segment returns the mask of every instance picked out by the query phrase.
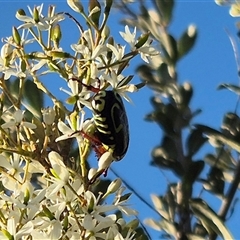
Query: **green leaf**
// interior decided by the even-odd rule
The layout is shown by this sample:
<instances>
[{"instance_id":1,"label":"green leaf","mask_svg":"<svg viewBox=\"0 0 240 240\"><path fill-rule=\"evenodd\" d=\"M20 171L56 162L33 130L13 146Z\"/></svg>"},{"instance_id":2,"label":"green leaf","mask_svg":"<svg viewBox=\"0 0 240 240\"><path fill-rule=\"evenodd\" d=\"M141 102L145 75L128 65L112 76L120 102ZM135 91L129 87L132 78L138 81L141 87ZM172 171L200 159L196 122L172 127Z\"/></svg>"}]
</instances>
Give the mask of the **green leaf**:
<instances>
[{"instance_id":1,"label":"green leaf","mask_svg":"<svg viewBox=\"0 0 240 240\"><path fill-rule=\"evenodd\" d=\"M223 120L222 127L224 134L225 134L234 140L238 142L239 142L240 138L240 120L238 116L234 113L228 112L230 113L226 113Z\"/></svg>"},{"instance_id":2,"label":"green leaf","mask_svg":"<svg viewBox=\"0 0 240 240\"><path fill-rule=\"evenodd\" d=\"M157 74L160 79L161 83L165 85L166 84L170 81L172 80L172 78L169 72L169 69L167 64L165 63L161 63L157 70Z\"/></svg>"},{"instance_id":3,"label":"green leaf","mask_svg":"<svg viewBox=\"0 0 240 240\"><path fill-rule=\"evenodd\" d=\"M207 239L203 237L195 234L187 234L187 239L190 240L204 240Z\"/></svg>"},{"instance_id":4,"label":"green leaf","mask_svg":"<svg viewBox=\"0 0 240 240\"><path fill-rule=\"evenodd\" d=\"M167 59L167 62L171 65L175 65L178 59L178 50L177 43L175 39L172 35L168 34L164 34L166 35L163 35L161 43L162 45L162 51L164 55Z\"/></svg>"},{"instance_id":5,"label":"green leaf","mask_svg":"<svg viewBox=\"0 0 240 240\"><path fill-rule=\"evenodd\" d=\"M187 144L188 156L193 156L201 147L207 140L207 138L203 136L203 134L201 130L199 129L194 129L190 134L187 140Z\"/></svg>"},{"instance_id":6,"label":"green leaf","mask_svg":"<svg viewBox=\"0 0 240 240\"><path fill-rule=\"evenodd\" d=\"M145 65L139 65L141 66L137 67L136 71L139 76L141 79L143 81L149 84L155 83L156 82L155 78L153 74L153 70L147 65L143 64Z\"/></svg>"},{"instance_id":7,"label":"green leaf","mask_svg":"<svg viewBox=\"0 0 240 240\"><path fill-rule=\"evenodd\" d=\"M42 148L45 137L45 131L41 120L40 120L34 116L32 119L32 123L33 123L38 127L34 130L34 134L38 140L38 143L37 143L40 148Z\"/></svg>"},{"instance_id":8,"label":"green leaf","mask_svg":"<svg viewBox=\"0 0 240 240\"><path fill-rule=\"evenodd\" d=\"M225 144L227 145L238 152L240 152L240 147L239 143L226 137L225 135L218 131L209 127L202 125L195 125L196 127L197 128L203 131L209 138L213 138L215 140L219 141L223 144Z\"/></svg>"},{"instance_id":9,"label":"green leaf","mask_svg":"<svg viewBox=\"0 0 240 240\"><path fill-rule=\"evenodd\" d=\"M184 32L180 38L177 43L178 53L178 58L180 58L187 54L192 48L195 44L197 37L197 31L196 26L192 25L191 24L185 32Z\"/></svg>"},{"instance_id":10,"label":"green leaf","mask_svg":"<svg viewBox=\"0 0 240 240\"><path fill-rule=\"evenodd\" d=\"M184 177L185 180L187 184L192 185L198 177L202 171L204 167L204 161L200 160L196 161L192 161L189 165Z\"/></svg>"},{"instance_id":11,"label":"green leaf","mask_svg":"<svg viewBox=\"0 0 240 240\"><path fill-rule=\"evenodd\" d=\"M43 92L37 88L37 87L34 82L30 80L26 80L24 83L23 94L24 94L24 98L28 101L29 105L34 108L37 112L41 113L41 109L43 106Z\"/></svg>"},{"instance_id":12,"label":"green leaf","mask_svg":"<svg viewBox=\"0 0 240 240\"><path fill-rule=\"evenodd\" d=\"M210 166L214 166L224 171L234 171L236 165L235 160L231 155L231 151L228 149L220 149L221 153L219 154L214 155L212 154L208 154L204 157L204 161L210 165Z\"/></svg>"},{"instance_id":13,"label":"green leaf","mask_svg":"<svg viewBox=\"0 0 240 240\"><path fill-rule=\"evenodd\" d=\"M170 169L178 176L182 176L184 171L183 170L182 165L177 161L176 160L169 157L167 152L161 147L158 147L153 149L152 154L153 162L152 160L151 165L160 167L161 168L165 168Z\"/></svg>"},{"instance_id":14,"label":"green leaf","mask_svg":"<svg viewBox=\"0 0 240 240\"><path fill-rule=\"evenodd\" d=\"M164 230L162 231L164 231L170 235L175 236L173 237L177 236L177 230L175 225L174 222L167 221L166 219L163 219L159 221L156 221L152 219L146 219L145 218L144 223L147 225L158 231Z\"/></svg>"},{"instance_id":15,"label":"green leaf","mask_svg":"<svg viewBox=\"0 0 240 240\"><path fill-rule=\"evenodd\" d=\"M168 210L168 204L165 199L161 196L160 197L153 194L151 195L151 199L154 205L155 210L161 215L161 217L167 220L170 220L170 218Z\"/></svg>"},{"instance_id":16,"label":"green leaf","mask_svg":"<svg viewBox=\"0 0 240 240\"><path fill-rule=\"evenodd\" d=\"M225 225L223 221L202 199L193 199L191 200L190 201L190 205L194 213L206 228L209 228L214 232L220 236L224 239L234 239L232 235L229 231Z\"/></svg>"},{"instance_id":17,"label":"green leaf","mask_svg":"<svg viewBox=\"0 0 240 240\"><path fill-rule=\"evenodd\" d=\"M219 85L217 89L219 90L226 89L227 89L237 94L238 95L240 95L240 87L236 85L228 84L223 84Z\"/></svg>"},{"instance_id":18,"label":"green leaf","mask_svg":"<svg viewBox=\"0 0 240 240\"><path fill-rule=\"evenodd\" d=\"M208 175L207 181L203 184L205 189L210 191L218 195L223 196L224 190L225 180L223 174L223 173L220 169L216 167L212 167Z\"/></svg>"},{"instance_id":19,"label":"green leaf","mask_svg":"<svg viewBox=\"0 0 240 240\"><path fill-rule=\"evenodd\" d=\"M181 105L184 107L188 107L189 104L193 95L193 89L190 83L186 82L181 86L180 87L180 91L182 102L181 100Z\"/></svg>"},{"instance_id":20,"label":"green leaf","mask_svg":"<svg viewBox=\"0 0 240 240\"><path fill-rule=\"evenodd\" d=\"M161 128L165 131L166 135L171 136L176 136L176 133L174 129L174 121L176 121L178 114L177 109L172 105L171 104L165 105L161 103L157 102L159 100L156 98L152 98L152 103L156 109L156 111L154 111L151 113L147 115L145 119L149 121L153 121L159 124Z\"/></svg>"},{"instance_id":21,"label":"green leaf","mask_svg":"<svg viewBox=\"0 0 240 240\"><path fill-rule=\"evenodd\" d=\"M155 0L155 3L157 7L160 14L158 15L162 16L163 23L166 27L168 25L172 18L172 11L174 7L174 1L172 0Z\"/></svg>"},{"instance_id":22,"label":"green leaf","mask_svg":"<svg viewBox=\"0 0 240 240\"><path fill-rule=\"evenodd\" d=\"M8 81L6 82L10 84L9 88L10 88L11 93L15 95L19 93L19 85L20 81L19 78L15 78L17 79L14 79L14 81Z\"/></svg>"}]
</instances>

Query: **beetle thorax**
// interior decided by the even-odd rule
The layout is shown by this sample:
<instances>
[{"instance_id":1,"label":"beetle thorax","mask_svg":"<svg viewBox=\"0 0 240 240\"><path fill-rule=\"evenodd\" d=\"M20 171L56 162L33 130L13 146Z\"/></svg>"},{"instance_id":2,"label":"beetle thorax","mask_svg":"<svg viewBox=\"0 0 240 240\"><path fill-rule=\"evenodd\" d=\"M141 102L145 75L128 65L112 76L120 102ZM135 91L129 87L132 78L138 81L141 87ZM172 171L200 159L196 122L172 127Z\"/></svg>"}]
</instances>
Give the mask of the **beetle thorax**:
<instances>
[{"instance_id":1,"label":"beetle thorax","mask_svg":"<svg viewBox=\"0 0 240 240\"><path fill-rule=\"evenodd\" d=\"M94 97L94 98L92 102L92 107L94 111L98 113L98 112L102 112L103 111L105 107L106 95L106 91L99 91Z\"/></svg>"}]
</instances>

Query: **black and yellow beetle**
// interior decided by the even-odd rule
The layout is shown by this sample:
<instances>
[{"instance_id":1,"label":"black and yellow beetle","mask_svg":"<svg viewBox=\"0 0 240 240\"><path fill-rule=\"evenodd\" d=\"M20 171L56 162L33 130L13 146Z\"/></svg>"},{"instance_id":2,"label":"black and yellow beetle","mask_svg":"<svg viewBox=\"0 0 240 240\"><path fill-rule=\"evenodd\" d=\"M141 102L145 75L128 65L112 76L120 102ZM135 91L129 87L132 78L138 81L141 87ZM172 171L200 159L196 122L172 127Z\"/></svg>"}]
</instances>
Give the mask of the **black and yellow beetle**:
<instances>
[{"instance_id":1,"label":"black and yellow beetle","mask_svg":"<svg viewBox=\"0 0 240 240\"><path fill-rule=\"evenodd\" d=\"M124 105L122 100L120 96L117 92L108 90L101 90L94 95L91 103L93 111L93 116L96 127L96 131L95 135L98 140L105 146L109 147L113 151L112 155L115 160L121 160L125 155L127 151L129 142L129 134L128 121Z\"/></svg>"},{"instance_id":2,"label":"black and yellow beetle","mask_svg":"<svg viewBox=\"0 0 240 240\"><path fill-rule=\"evenodd\" d=\"M86 138L87 138L91 141L96 152L99 159L103 153L110 150L112 153L112 157L117 161L121 160L125 155L127 151L129 143L129 133L128 120L124 105L121 97L116 91L112 90L102 90L98 88L84 84L77 79L73 78L71 80L75 80L90 90L95 93L92 98L91 103L92 108L93 112L93 117L96 129L93 137L87 136L87 134L84 134Z\"/></svg>"}]
</instances>

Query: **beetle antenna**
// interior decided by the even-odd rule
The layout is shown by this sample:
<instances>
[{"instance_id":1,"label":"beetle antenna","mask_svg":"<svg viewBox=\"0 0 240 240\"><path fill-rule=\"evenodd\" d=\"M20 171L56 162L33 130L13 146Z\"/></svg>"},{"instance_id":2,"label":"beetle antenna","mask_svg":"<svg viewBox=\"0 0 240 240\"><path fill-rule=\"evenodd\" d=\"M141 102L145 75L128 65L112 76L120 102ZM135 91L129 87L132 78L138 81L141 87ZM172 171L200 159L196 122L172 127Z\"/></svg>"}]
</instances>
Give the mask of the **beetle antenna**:
<instances>
[{"instance_id":1,"label":"beetle antenna","mask_svg":"<svg viewBox=\"0 0 240 240\"><path fill-rule=\"evenodd\" d=\"M84 83L78 79L73 77L73 78L68 79L71 80L79 82L78 83L85 87L89 90L95 93L98 93L100 91L100 79L98 84L99 86L98 88L97 86L97 88L90 85L90 86Z\"/></svg>"},{"instance_id":2,"label":"beetle antenna","mask_svg":"<svg viewBox=\"0 0 240 240\"><path fill-rule=\"evenodd\" d=\"M70 18L70 19L74 21L74 22L78 27L81 33L82 35L84 31L84 30L80 23L76 20L77 19L70 14L71 13L65 12L61 12L58 14L63 14Z\"/></svg>"}]
</instances>

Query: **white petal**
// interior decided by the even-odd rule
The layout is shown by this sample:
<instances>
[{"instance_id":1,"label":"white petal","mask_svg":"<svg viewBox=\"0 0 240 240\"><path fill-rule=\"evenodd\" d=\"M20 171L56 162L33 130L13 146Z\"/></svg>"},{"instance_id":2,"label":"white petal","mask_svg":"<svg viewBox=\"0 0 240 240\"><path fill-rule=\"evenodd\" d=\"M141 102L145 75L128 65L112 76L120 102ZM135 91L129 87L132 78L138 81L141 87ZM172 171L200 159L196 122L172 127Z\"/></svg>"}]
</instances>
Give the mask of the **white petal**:
<instances>
[{"instance_id":1,"label":"white petal","mask_svg":"<svg viewBox=\"0 0 240 240\"><path fill-rule=\"evenodd\" d=\"M58 129L64 134L69 133L74 131L63 122L61 121L59 122L58 123Z\"/></svg>"},{"instance_id":2,"label":"white petal","mask_svg":"<svg viewBox=\"0 0 240 240\"><path fill-rule=\"evenodd\" d=\"M20 123L22 121L23 117L24 111L20 110L16 110L14 114L13 115L14 118L17 123Z\"/></svg>"},{"instance_id":3,"label":"white petal","mask_svg":"<svg viewBox=\"0 0 240 240\"><path fill-rule=\"evenodd\" d=\"M38 127L34 124L29 122L22 122L22 126L24 126L31 129L35 129Z\"/></svg>"},{"instance_id":4,"label":"white petal","mask_svg":"<svg viewBox=\"0 0 240 240\"><path fill-rule=\"evenodd\" d=\"M62 181L67 182L69 177L69 173L67 168L63 162L63 160L61 156L56 152L53 151L48 154L49 160L52 166L52 167L58 176Z\"/></svg>"},{"instance_id":5,"label":"white petal","mask_svg":"<svg viewBox=\"0 0 240 240\"><path fill-rule=\"evenodd\" d=\"M98 164L98 171L103 170L108 168L113 161L114 159L111 152L108 151L104 153L100 158Z\"/></svg>"},{"instance_id":6,"label":"white petal","mask_svg":"<svg viewBox=\"0 0 240 240\"><path fill-rule=\"evenodd\" d=\"M2 124L1 126L3 129L10 128L14 126L15 126L16 122L15 124L15 121L11 120L12 121Z\"/></svg>"}]
</instances>

